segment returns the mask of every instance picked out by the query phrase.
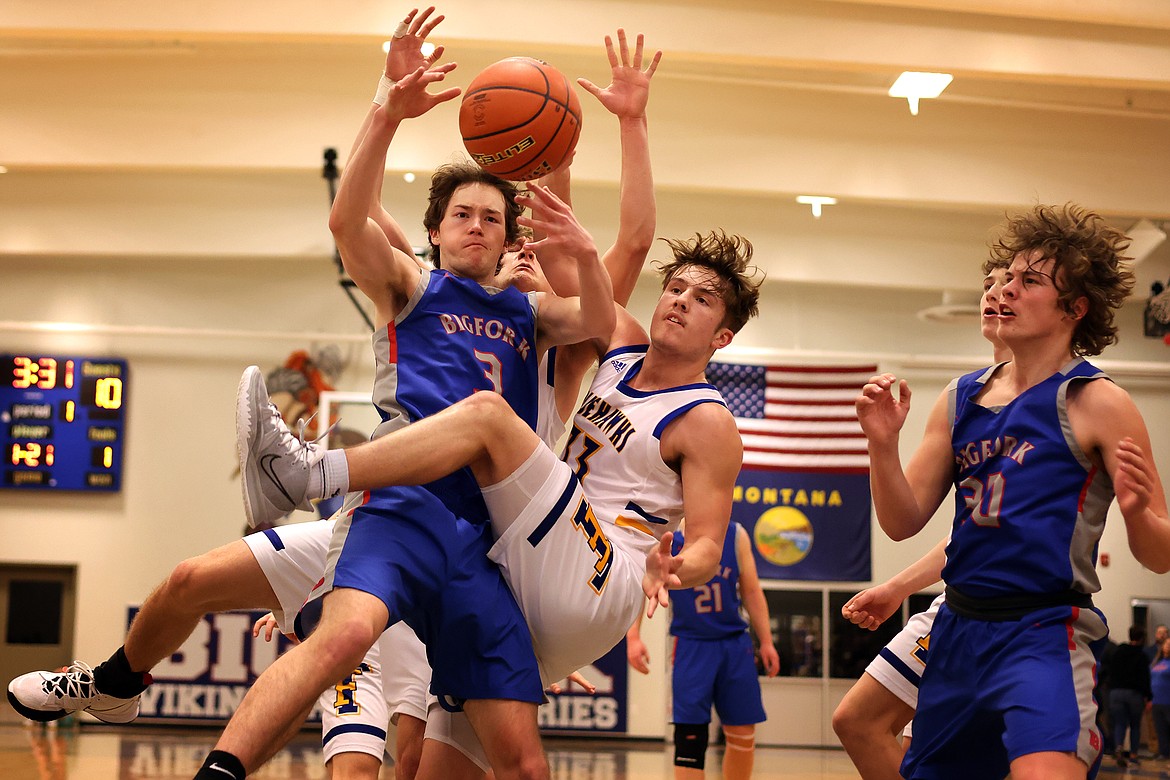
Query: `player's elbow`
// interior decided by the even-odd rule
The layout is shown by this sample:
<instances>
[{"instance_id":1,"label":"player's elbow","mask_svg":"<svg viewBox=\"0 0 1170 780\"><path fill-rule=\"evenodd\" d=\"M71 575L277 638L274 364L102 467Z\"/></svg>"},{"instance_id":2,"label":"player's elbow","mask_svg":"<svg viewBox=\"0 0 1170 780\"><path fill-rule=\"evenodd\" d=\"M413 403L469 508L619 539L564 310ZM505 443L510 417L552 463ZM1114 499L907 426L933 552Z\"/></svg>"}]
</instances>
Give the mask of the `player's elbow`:
<instances>
[{"instance_id":1,"label":"player's elbow","mask_svg":"<svg viewBox=\"0 0 1170 780\"><path fill-rule=\"evenodd\" d=\"M346 243L363 229L367 220L366 213L356 214L351 213L348 209L341 208L336 203L330 212L328 223L329 229L339 246Z\"/></svg>"}]
</instances>

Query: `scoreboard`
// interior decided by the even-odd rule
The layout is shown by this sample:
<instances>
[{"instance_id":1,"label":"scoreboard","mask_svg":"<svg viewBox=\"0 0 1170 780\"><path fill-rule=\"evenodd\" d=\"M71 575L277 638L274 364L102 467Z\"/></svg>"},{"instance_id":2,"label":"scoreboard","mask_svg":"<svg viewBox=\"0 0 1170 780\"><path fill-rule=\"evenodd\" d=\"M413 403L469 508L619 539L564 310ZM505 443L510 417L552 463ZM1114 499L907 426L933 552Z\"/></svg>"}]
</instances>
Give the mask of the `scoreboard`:
<instances>
[{"instance_id":1,"label":"scoreboard","mask_svg":"<svg viewBox=\"0 0 1170 780\"><path fill-rule=\"evenodd\" d=\"M128 365L125 359L7 354L0 354L0 450L1 488L118 491L121 485Z\"/></svg>"}]
</instances>

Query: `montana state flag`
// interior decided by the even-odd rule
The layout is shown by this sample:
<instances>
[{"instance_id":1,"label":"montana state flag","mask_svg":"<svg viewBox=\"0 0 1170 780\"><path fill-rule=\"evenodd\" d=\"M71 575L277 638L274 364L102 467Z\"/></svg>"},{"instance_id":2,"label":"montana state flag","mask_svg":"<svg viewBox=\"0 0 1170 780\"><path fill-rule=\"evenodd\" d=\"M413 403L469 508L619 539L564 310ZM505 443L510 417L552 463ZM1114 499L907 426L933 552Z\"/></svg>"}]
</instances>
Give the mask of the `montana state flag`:
<instances>
[{"instance_id":1,"label":"montana state flag","mask_svg":"<svg viewBox=\"0 0 1170 780\"><path fill-rule=\"evenodd\" d=\"M721 391L736 420L744 445L744 462L737 483L731 517L750 531L760 577L768 579L867 581L871 576L869 464L865 438L854 410L854 400L870 377L877 373L877 365L750 365L713 362L707 368L707 379Z\"/></svg>"}]
</instances>

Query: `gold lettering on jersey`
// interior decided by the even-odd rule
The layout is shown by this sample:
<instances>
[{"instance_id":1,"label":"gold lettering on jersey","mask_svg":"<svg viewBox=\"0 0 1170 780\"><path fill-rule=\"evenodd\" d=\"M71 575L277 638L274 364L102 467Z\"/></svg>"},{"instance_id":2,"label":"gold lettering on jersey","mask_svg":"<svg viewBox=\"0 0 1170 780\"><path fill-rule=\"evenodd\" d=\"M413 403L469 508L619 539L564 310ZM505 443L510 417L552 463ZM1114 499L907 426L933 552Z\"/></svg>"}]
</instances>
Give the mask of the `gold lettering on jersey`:
<instances>
[{"instance_id":1,"label":"gold lettering on jersey","mask_svg":"<svg viewBox=\"0 0 1170 780\"><path fill-rule=\"evenodd\" d=\"M810 490L795 488L779 488L736 485L733 492L733 502L738 503L773 505L823 507L841 507L844 503L839 490Z\"/></svg>"},{"instance_id":2,"label":"gold lettering on jersey","mask_svg":"<svg viewBox=\"0 0 1170 780\"><path fill-rule=\"evenodd\" d=\"M591 422L601 431L614 446L617 451L621 452L631 436L636 432L634 427L622 411L589 391L586 396L577 414Z\"/></svg>"},{"instance_id":3,"label":"gold lettering on jersey","mask_svg":"<svg viewBox=\"0 0 1170 780\"><path fill-rule=\"evenodd\" d=\"M1011 436L1004 436L991 439L970 442L958 450L955 456L955 463L962 470L974 468L983 462L997 456L1008 457L1023 466L1025 455L1036 447L1027 441L1022 442Z\"/></svg>"},{"instance_id":4,"label":"gold lettering on jersey","mask_svg":"<svg viewBox=\"0 0 1170 780\"><path fill-rule=\"evenodd\" d=\"M530 343L522 336L518 336L515 330L497 319L443 313L439 315L440 323L447 334L466 333L486 337L493 340L498 340L514 348L522 359L527 359L530 349Z\"/></svg>"}]
</instances>

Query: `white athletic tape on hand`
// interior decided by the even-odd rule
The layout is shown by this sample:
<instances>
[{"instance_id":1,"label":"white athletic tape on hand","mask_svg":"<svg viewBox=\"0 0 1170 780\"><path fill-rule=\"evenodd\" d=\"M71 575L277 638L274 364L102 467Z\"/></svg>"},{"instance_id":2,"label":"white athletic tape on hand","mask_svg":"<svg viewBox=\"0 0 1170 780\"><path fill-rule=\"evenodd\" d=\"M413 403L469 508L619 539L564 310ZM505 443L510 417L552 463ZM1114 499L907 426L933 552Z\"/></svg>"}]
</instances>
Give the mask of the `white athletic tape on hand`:
<instances>
[{"instance_id":1,"label":"white athletic tape on hand","mask_svg":"<svg viewBox=\"0 0 1170 780\"><path fill-rule=\"evenodd\" d=\"M398 25L398 26L391 37L397 39L404 37L408 31L408 24L405 20Z\"/></svg>"},{"instance_id":2,"label":"white athletic tape on hand","mask_svg":"<svg viewBox=\"0 0 1170 780\"><path fill-rule=\"evenodd\" d=\"M396 82L383 74L380 79L373 102L378 105L384 105L388 98L389 91L395 86Z\"/></svg>"}]
</instances>

